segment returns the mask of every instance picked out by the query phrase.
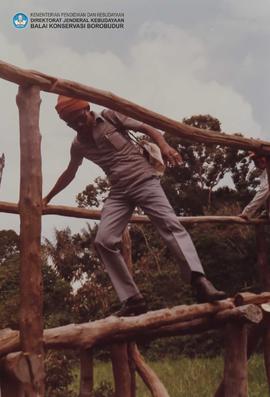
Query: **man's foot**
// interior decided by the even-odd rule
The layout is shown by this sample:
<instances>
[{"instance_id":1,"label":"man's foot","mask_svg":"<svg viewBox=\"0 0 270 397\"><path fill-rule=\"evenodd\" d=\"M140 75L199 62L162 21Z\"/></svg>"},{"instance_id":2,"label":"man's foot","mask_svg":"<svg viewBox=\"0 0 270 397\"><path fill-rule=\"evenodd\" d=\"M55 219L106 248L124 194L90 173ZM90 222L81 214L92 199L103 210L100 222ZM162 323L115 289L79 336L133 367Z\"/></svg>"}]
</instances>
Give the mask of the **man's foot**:
<instances>
[{"instance_id":1,"label":"man's foot","mask_svg":"<svg viewBox=\"0 0 270 397\"><path fill-rule=\"evenodd\" d=\"M146 303L143 297L133 296L124 301L123 302L119 310L112 314L118 317L122 317L133 316L141 314L147 312L148 308Z\"/></svg>"},{"instance_id":2,"label":"man's foot","mask_svg":"<svg viewBox=\"0 0 270 397\"><path fill-rule=\"evenodd\" d=\"M228 298L227 297L226 293L223 291L217 290L213 285L207 278L203 276L198 276L192 284L195 290L195 293L196 299L198 303L202 303L218 301L224 299Z\"/></svg>"}]
</instances>

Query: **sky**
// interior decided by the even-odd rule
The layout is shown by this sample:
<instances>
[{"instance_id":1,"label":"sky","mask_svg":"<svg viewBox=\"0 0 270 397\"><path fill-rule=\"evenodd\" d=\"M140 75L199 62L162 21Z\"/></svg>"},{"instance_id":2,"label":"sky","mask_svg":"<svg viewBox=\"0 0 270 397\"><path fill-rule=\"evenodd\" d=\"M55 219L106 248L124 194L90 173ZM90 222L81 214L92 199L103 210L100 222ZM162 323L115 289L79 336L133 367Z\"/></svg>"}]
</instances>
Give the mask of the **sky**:
<instances>
[{"instance_id":1,"label":"sky","mask_svg":"<svg viewBox=\"0 0 270 397\"><path fill-rule=\"evenodd\" d=\"M34 69L55 76L70 79L97 88L104 89L145 107L179 121L194 114L210 114L221 121L223 131L230 133L241 132L246 136L268 140L270 120L269 103L270 81L268 75L270 68L269 38L270 34L270 2L266 0L218 0L135 0L100 0L54 1L48 0L20 1L1 2L0 46L1 60L28 69ZM54 108L57 99L57 95L41 92L40 126L42 144L43 195L47 194L69 162L69 150L74 134L58 117ZM1 120L0 153L5 153L6 161L0 192L0 201L18 202L20 173L18 112L15 100L18 86L0 79L0 113ZM124 12L125 29L111 30L21 29L13 28L12 19L17 12L22 12L29 16L31 12ZM75 206L75 196L98 176L103 175L102 170L85 159L74 181L50 203ZM69 226L75 233L85 226L84 220L52 216L43 216L42 236L52 238L54 229ZM1 229L13 229L19 231L19 216L0 213ZM99 107L93 105L91 109L99 111Z\"/></svg>"}]
</instances>

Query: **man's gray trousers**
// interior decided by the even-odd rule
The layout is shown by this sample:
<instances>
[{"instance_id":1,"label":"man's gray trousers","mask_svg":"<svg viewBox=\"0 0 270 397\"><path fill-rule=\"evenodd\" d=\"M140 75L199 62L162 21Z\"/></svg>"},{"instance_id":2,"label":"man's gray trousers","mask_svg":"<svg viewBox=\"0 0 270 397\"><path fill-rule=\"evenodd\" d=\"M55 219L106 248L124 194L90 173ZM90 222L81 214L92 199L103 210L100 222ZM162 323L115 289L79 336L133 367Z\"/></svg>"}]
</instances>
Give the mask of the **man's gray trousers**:
<instances>
[{"instance_id":1,"label":"man's gray trousers","mask_svg":"<svg viewBox=\"0 0 270 397\"><path fill-rule=\"evenodd\" d=\"M101 220L95 241L96 250L105 266L120 300L122 301L139 293L138 288L129 272L120 250L122 238L122 234L129 221L135 207L139 206L149 218L174 255L179 261L183 276L188 283L191 278L191 272L198 272L204 274L204 271L197 253L192 241L189 235L177 218L163 190L157 177L153 177L137 184L134 184L124 189L113 186L102 210Z\"/></svg>"}]
</instances>

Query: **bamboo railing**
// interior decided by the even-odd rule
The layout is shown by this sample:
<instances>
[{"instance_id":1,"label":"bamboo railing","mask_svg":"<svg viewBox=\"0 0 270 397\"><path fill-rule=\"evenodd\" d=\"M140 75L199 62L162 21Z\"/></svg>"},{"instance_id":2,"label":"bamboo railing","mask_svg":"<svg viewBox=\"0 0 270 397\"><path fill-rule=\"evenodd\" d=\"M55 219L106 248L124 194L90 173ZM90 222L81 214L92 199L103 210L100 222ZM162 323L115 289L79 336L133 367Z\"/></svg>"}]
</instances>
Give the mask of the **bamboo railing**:
<instances>
[{"instance_id":1,"label":"bamboo railing","mask_svg":"<svg viewBox=\"0 0 270 397\"><path fill-rule=\"evenodd\" d=\"M88 397L92 396L93 377L92 347L97 346L111 345L115 384L116 397L136 397L135 370L138 372L154 397L168 397L169 395L164 386L153 371L144 361L136 345L136 341L176 335L192 334L215 328L226 328L224 377L215 395L215 397L248 397L247 378L247 359L254 349L259 339L263 336L266 370L270 383L270 360L269 343L270 337L269 314L270 292L265 292L259 295L243 294L220 302L188 306L183 305L168 309L164 309L129 318L119 318L112 316L98 321L43 330L42 307L43 302L42 291L40 248L41 216L53 214L91 219L99 219L100 211L62 206L49 206L42 209L41 163L39 121L40 90L81 98L118 111L124 114L185 139L208 144L218 144L246 150L256 150L266 154L270 154L270 143L226 133L220 133L194 128L151 111L113 94L74 82L51 76L35 71L25 70L0 61L0 77L19 85L17 100L20 118L21 172L20 197L19 204L0 202L0 212L20 214L21 222L21 290L20 331L7 329L0 331L0 381L2 397L44 397L44 348L60 349L64 348L79 349L81 368L80 397ZM226 224L255 225L257 235L258 257L259 268L264 289L270 291L269 265L265 240L264 225L269 222L255 219L246 221L238 217L185 217L180 219L183 224L210 223L220 222ZM127 235L124 240L124 251L127 259L130 258L130 242ZM147 217L134 215L130 222L144 223L149 221ZM253 324L254 333L248 337L247 326ZM268 166L268 176L270 176L270 166Z\"/></svg>"}]
</instances>

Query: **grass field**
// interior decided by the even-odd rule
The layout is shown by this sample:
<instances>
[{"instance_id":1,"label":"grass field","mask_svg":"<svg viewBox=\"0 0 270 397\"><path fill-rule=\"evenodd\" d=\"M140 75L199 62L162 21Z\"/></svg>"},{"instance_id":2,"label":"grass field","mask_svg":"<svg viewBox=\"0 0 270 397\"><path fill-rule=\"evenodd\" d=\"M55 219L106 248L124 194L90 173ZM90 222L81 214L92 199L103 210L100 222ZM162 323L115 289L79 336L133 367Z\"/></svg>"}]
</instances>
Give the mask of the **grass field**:
<instances>
[{"instance_id":1,"label":"grass field","mask_svg":"<svg viewBox=\"0 0 270 397\"><path fill-rule=\"evenodd\" d=\"M203 358L192 359L186 358L181 358L177 360L165 359L161 361L149 362L151 366L156 372L167 388L170 397L212 397L219 383L222 376L223 366L222 358L215 358L211 359ZM249 363L249 397L269 397L266 380L262 357L258 355L252 358ZM103 381L113 383L111 368L110 363L95 362L95 389ZM137 375L137 397L152 397L143 384ZM74 389L78 390L78 375Z\"/></svg>"}]
</instances>

